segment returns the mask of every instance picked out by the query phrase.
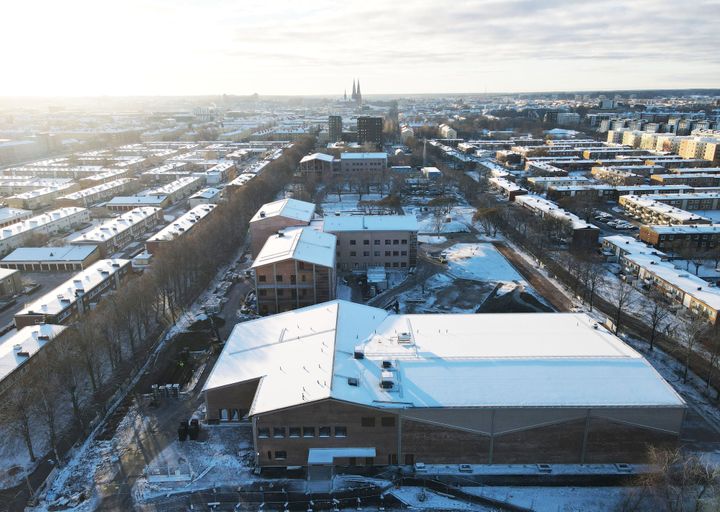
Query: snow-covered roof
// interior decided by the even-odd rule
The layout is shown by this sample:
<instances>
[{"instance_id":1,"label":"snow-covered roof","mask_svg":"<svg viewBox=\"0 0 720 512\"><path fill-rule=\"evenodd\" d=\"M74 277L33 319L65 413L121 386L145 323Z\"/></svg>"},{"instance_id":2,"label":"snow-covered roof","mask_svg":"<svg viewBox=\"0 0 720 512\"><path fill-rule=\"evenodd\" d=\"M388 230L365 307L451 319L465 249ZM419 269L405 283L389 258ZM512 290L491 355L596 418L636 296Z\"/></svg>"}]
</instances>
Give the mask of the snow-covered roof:
<instances>
[{"instance_id":1,"label":"snow-covered roof","mask_svg":"<svg viewBox=\"0 0 720 512\"><path fill-rule=\"evenodd\" d=\"M418 231L419 227L417 219L414 215L336 215L325 217L323 224L323 230L330 233L348 231Z\"/></svg>"},{"instance_id":2,"label":"snow-covered roof","mask_svg":"<svg viewBox=\"0 0 720 512\"><path fill-rule=\"evenodd\" d=\"M342 160L353 160L376 159L387 159L387 153L383 152L360 152L356 153L348 152L343 152L340 156Z\"/></svg>"},{"instance_id":3,"label":"snow-covered roof","mask_svg":"<svg viewBox=\"0 0 720 512\"><path fill-rule=\"evenodd\" d=\"M17 219L22 219L27 217L32 216L32 212L29 210L14 208L7 207L3 208L0 208L0 222L4 223L10 221Z\"/></svg>"},{"instance_id":4,"label":"snow-covered roof","mask_svg":"<svg viewBox=\"0 0 720 512\"><path fill-rule=\"evenodd\" d=\"M683 225L648 225L644 228L650 229L660 234L685 234L689 233L694 234L713 234L720 233L720 224L685 224Z\"/></svg>"},{"instance_id":5,"label":"snow-covered roof","mask_svg":"<svg viewBox=\"0 0 720 512\"><path fill-rule=\"evenodd\" d=\"M108 205L160 205L167 200L167 195L137 195L135 196L116 196L106 203Z\"/></svg>"},{"instance_id":6,"label":"snow-covered roof","mask_svg":"<svg viewBox=\"0 0 720 512\"><path fill-rule=\"evenodd\" d=\"M336 239L334 235L318 231L310 227L293 227L281 230L268 238L253 264L253 268L289 259L299 260L308 263L334 268L335 264Z\"/></svg>"},{"instance_id":7,"label":"snow-covered roof","mask_svg":"<svg viewBox=\"0 0 720 512\"><path fill-rule=\"evenodd\" d=\"M202 189L190 196L190 199L212 199L220 194L221 190L216 188L211 187L207 187Z\"/></svg>"},{"instance_id":8,"label":"snow-covered roof","mask_svg":"<svg viewBox=\"0 0 720 512\"><path fill-rule=\"evenodd\" d=\"M270 217L280 216L301 221L308 222L312 219L315 211L315 204L290 198L280 200L264 204L256 213L253 217L250 222L255 222Z\"/></svg>"},{"instance_id":9,"label":"snow-covered roof","mask_svg":"<svg viewBox=\"0 0 720 512\"><path fill-rule=\"evenodd\" d=\"M11 238L16 235L37 229L65 218L72 217L87 211L87 209L80 207L62 207L43 214L34 216L22 221L3 227L0 233L0 240Z\"/></svg>"},{"instance_id":10,"label":"snow-covered roof","mask_svg":"<svg viewBox=\"0 0 720 512\"><path fill-rule=\"evenodd\" d=\"M214 204L202 204L193 208L150 237L147 241L152 242L172 241L173 239L186 233L194 227L198 221L202 219L212 212L218 206Z\"/></svg>"},{"instance_id":11,"label":"snow-covered roof","mask_svg":"<svg viewBox=\"0 0 720 512\"><path fill-rule=\"evenodd\" d=\"M312 153L314 154L304 156L301 160L300 163L306 162L314 160L320 160L328 162L333 162L334 156L322 153Z\"/></svg>"},{"instance_id":12,"label":"snow-covered roof","mask_svg":"<svg viewBox=\"0 0 720 512\"><path fill-rule=\"evenodd\" d=\"M104 259L98 261L75 275L70 279L44 295L27 304L17 315L39 314L46 315L55 315L71 308L79 296L86 294L91 294L94 289L103 283L121 269L131 263L127 259Z\"/></svg>"},{"instance_id":13,"label":"snow-covered roof","mask_svg":"<svg viewBox=\"0 0 720 512\"><path fill-rule=\"evenodd\" d=\"M385 310L340 300L336 300L236 325L206 383L205 391L243 382L260 381L249 414L258 414L329 398L375 407L390 408L443 407L684 407L684 402L643 357L585 314L452 314L392 315ZM381 379L394 382L392 389L380 388ZM355 351L362 352L363 358L354 357ZM390 368L383 368L383 361L389 362Z\"/></svg>"},{"instance_id":14,"label":"snow-covered roof","mask_svg":"<svg viewBox=\"0 0 720 512\"><path fill-rule=\"evenodd\" d=\"M47 247L24 247L18 248L2 259L2 263L35 262L70 262L83 261L92 254L96 250L96 246L88 245L67 245L69 246Z\"/></svg>"},{"instance_id":15,"label":"snow-covered roof","mask_svg":"<svg viewBox=\"0 0 720 512\"><path fill-rule=\"evenodd\" d=\"M71 240L71 244L84 243L101 243L113 239L128 230L132 230L136 225L144 223L149 218L158 215L161 209L156 207L137 207L115 218L111 219Z\"/></svg>"},{"instance_id":16,"label":"snow-covered roof","mask_svg":"<svg viewBox=\"0 0 720 512\"><path fill-rule=\"evenodd\" d=\"M16 369L28 360L44 346L64 330L67 326L48 324L37 324L39 325L28 326L0 338L0 382Z\"/></svg>"},{"instance_id":17,"label":"snow-covered roof","mask_svg":"<svg viewBox=\"0 0 720 512\"><path fill-rule=\"evenodd\" d=\"M568 220L572 225L572 229L599 229L595 225L587 223L574 214L562 208L555 203L537 195L526 194L515 198L515 201L533 210L540 212L544 215L547 214L554 217Z\"/></svg>"}]
</instances>

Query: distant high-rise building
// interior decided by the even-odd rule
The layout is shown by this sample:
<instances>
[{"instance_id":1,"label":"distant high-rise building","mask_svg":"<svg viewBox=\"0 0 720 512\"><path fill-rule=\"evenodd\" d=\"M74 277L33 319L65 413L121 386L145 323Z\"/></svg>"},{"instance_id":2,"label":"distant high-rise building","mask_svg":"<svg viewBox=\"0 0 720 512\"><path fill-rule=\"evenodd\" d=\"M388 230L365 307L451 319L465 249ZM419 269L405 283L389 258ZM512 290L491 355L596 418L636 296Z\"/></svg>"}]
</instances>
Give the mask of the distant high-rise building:
<instances>
[{"instance_id":1,"label":"distant high-rise building","mask_svg":"<svg viewBox=\"0 0 720 512\"><path fill-rule=\"evenodd\" d=\"M338 142L342 140L342 117L339 115L329 115L329 142Z\"/></svg>"},{"instance_id":2,"label":"distant high-rise building","mask_svg":"<svg viewBox=\"0 0 720 512\"><path fill-rule=\"evenodd\" d=\"M362 144L369 143L373 143L378 145L382 145L383 133L383 117L359 116L357 120L358 143Z\"/></svg>"}]
</instances>

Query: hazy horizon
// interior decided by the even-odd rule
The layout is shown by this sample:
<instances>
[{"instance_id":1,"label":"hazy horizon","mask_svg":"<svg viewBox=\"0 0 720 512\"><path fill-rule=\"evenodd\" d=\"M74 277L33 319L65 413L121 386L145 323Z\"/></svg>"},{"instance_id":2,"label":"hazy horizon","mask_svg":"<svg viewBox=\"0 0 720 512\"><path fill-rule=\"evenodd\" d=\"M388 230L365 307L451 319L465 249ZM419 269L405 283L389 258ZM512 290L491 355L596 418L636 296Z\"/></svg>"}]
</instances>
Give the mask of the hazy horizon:
<instances>
[{"instance_id":1,"label":"hazy horizon","mask_svg":"<svg viewBox=\"0 0 720 512\"><path fill-rule=\"evenodd\" d=\"M114 5L90 0L51 1L33 0L4 8L6 27L0 35L0 43L7 49L5 69L9 70L0 86L0 97L127 97L244 95L339 97L346 91L350 95L353 78L360 78L363 95L444 95L714 88L720 84L720 56L709 50L720 43L715 21L720 18L720 0L701 0L681 6L669 0L591 2L511 0L474 0L446 5L424 0L408 5L389 5L378 0L338 4L324 0L309 4L274 0L250 6L227 0L129 1Z\"/></svg>"}]
</instances>

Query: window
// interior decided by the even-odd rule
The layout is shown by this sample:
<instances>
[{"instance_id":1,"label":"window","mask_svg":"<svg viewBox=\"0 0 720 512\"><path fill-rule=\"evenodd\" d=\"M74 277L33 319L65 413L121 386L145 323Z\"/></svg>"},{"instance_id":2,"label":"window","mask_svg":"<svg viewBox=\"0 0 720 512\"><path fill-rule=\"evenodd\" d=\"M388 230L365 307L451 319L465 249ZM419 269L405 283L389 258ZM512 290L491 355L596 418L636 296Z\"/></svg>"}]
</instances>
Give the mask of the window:
<instances>
[{"instance_id":1,"label":"window","mask_svg":"<svg viewBox=\"0 0 720 512\"><path fill-rule=\"evenodd\" d=\"M374 251L374 255L375 257L379 257L381 253L379 252L381 251Z\"/></svg>"},{"instance_id":2,"label":"window","mask_svg":"<svg viewBox=\"0 0 720 512\"><path fill-rule=\"evenodd\" d=\"M275 451L275 459L278 460L284 460L287 458L287 454L286 451Z\"/></svg>"},{"instance_id":3,"label":"window","mask_svg":"<svg viewBox=\"0 0 720 512\"><path fill-rule=\"evenodd\" d=\"M265 297L267 294L267 290L265 289L260 289L259 292L259 296Z\"/></svg>"},{"instance_id":4,"label":"window","mask_svg":"<svg viewBox=\"0 0 720 512\"><path fill-rule=\"evenodd\" d=\"M361 426L364 427L374 427L375 425L375 418L373 417L362 417L361 420Z\"/></svg>"},{"instance_id":5,"label":"window","mask_svg":"<svg viewBox=\"0 0 720 512\"><path fill-rule=\"evenodd\" d=\"M303 427L303 437L308 438L310 438L315 437L315 427Z\"/></svg>"},{"instance_id":6,"label":"window","mask_svg":"<svg viewBox=\"0 0 720 512\"><path fill-rule=\"evenodd\" d=\"M278 282L282 282L283 280L283 276L281 275L276 275L276 281Z\"/></svg>"},{"instance_id":7,"label":"window","mask_svg":"<svg viewBox=\"0 0 720 512\"><path fill-rule=\"evenodd\" d=\"M307 276L304 274L302 275L301 276L301 280L302 282L306 282L306 280Z\"/></svg>"},{"instance_id":8,"label":"window","mask_svg":"<svg viewBox=\"0 0 720 512\"><path fill-rule=\"evenodd\" d=\"M269 428L259 428L258 431L258 438L269 438L270 436L270 432Z\"/></svg>"},{"instance_id":9,"label":"window","mask_svg":"<svg viewBox=\"0 0 720 512\"><path fill-rule=\"evenodd\" d=\"M277 296L279 297L284 295L284 290L282 289L278 289L277 292Z\"/></svg>"},{"instance_id":10,"label":"window","mask_svg":"<svg viewBox=\"0 0 720 512\"><path fill-rule=\"evenodd\" d=\"M267 458L271 460L272 460L272 453L273 452L269 451L267 453Z\"/></svg>"},{"instance_id":11,"label":"window","mask_svg":"<svg viewBox=\"0 0 720 512\"><path fill-rule=\"evenodd\" d=\"M391 245L391 240L387 239L385 241L385 245Z\"/></svg>"},{"instance_id":12,"label":"window","mask_svg":"<svg viewBox=\"0 0 720 512\"><path fill-rule=\"evenodd\" d=\"M295 284L296 282L297 276L293 274L290 276L290 280L291 284Z\"/></svg>"},{"instance_id":13,"label":"window","mask_svg":"<svg viewBox=\"0 0 720 512\"><path fill-rule=\"evenodd\" d=\"M330 437L331 435L331 427L327 426L325 427L320 427L319 430L319 437Z\"/></svg>"},{"instance_id":14,"label":"window","mask_svg":"<svg viewBox=\"0 0 720 512\"><path fill-rule=\"evenodd\" d=\"M273 430L273 437L276 438L284 438L285 436L285 428L283 427L274 427Z\"/></svg>"},{"instance_id":15,"label":"window","mask_svg":"<svg viewBox=\"0 0 720 512\"><path fill-rule=\"evenodd\" d=\"M350 254L351 258L352 257L356 256L356 251L351 251Z\"/></svg>"},{"instance_id":16,"label":"window","mask_svg":"<svg viewBox=\"0 0 720 512\"><path fill-rule=\"evenodd\" d=\"M400 266L403 267L407 267L407 266L406 262L401 262Z\"/></svg>"},{"instance_id":17,"label":"window","mask_svg":"<svg viewBox=\"0 0 720 512\"><path fill-rule=\"evenodd\" d=\"M399 245L399 241L400 240L397 239L393 240L393 245Z\"/></svg>"},{"instance_id":18,"label":"window","mask_svg":"<svg viewBox=\"0 0 720 512\"><path fill-rule=\"evenodd\" d=\"M347 428L344 426L336 426L335 429L335 437L343 437L341 438L347 437Z\"/></svg>"},{"instance_id":19,"label":"window","mask_svg":"<svg viewBox=\"0 0 720 512\"><path fill-rule=\"evenodd\" d=\"M365 464L366 466L370 466L374 465L374 457L366 457L365 460Z\"/></svg>"},{"instance_id":20,"label":"window","mask_svg":"<svg viewBox=\"0 0 720 512\"><path fill-rule=\"evenodd\" d=\"M350 245L356 245L356 240L350 240Z\"/></svg>"},{"instance_id":21,"label":"window","mask_svg":"<svg viewBox=\"0 0 720 512\"><path fill-rule=\"evenodd\" d=\"M363 251L363 255L364 257L368 257L370 254L370 252L368 251Z\"/></svg>"},{"instance_id":22,"label":"window","mask_svg":"<svg viewBox=\"0 0 720 512\"><path fill-rule=\"evenodd\" d=\"M402 240L401 241L401 245L406 245L408 244L408 240L404 240L406 239Z\"/></svg>"},{"instance_id":23,"label":"window","mask_svg":"<svg viewBox=\"0 0 720 512\"><path fill-rule=\"evenodd\" d=\"M407 251L402 251L400 252L401 256L407 256Z\"/></svg>"},{"instance_id":24,"label":"window","mask_svg":"<svg viewBox=\"0 0 720 512\"><path fill-rule=\"evenodd\" d=\"M389 256L391 255L391 251L385 251L385 256Z\"/></svg>"},{"instance_id":25,"label":"window","mask_svg":"<svg viewBox=\"0 0 720 512\"><path fill-rule=\"evenodd\" d=\"M384 427L394 427L395 425L395 417L391 416L387 417L382 417L381 420L381 425Z\"/></svg>"},{"instance_id":26,"label":"window","mask_svg":"<svg viewBox=\"0 0 720 512\"><path fill-rule=\"evenodd\" d=\"M289 438L300 438L301 436L301 428L299 427L289 427Z\"/></svg>"},{"instance_id":27,"label":"window","mask_svg":"<svg viewBox=\"0 0 720 512\"><path fill-rule=\"evenodd\" d=\"M399 256L399 251L393 251L392 254L394 256Z\"/></svg>"},{"instance_id":28,"label":"window","mask_svg":"<svg viewBox=\"0 0 720 512\"><path fill-rule=\"evenodd\" d=\"M399 263L397 262L393 262L392 266L395 267L399 267Z\"/></svg>"},{"instance_id":29,"label":"window","mask_svg":"<svg viewBox=\"0 0 720 512\"><path fill-rule=\"evenodd\" d=\"M366 239L364 240L363 241L363 245L369 245L370 243L370 241Z\"/></svg>"},{"instance_id":30,"label":"window","mask_svg":"<svg viewBox=\"0 0 720 512\"><path fill-rule=\"evenodd\" d=\"M380 240L378 239L376 240L374 240L374 245L380 245Z\"/></svg>"}]
</instances>

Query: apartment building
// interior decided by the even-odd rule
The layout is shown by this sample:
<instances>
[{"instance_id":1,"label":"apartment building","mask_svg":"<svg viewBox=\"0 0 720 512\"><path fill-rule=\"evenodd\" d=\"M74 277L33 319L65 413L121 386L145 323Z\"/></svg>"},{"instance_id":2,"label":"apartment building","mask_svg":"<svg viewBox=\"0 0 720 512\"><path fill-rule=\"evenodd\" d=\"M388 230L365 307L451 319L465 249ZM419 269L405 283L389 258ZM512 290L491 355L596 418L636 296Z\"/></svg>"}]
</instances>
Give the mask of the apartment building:
<instances>
[{"instance_id":1,"label":"apartment building","mask_svg":"<svg viewBox=\"0 0 720 512\"><path fill-rule=\"evenodd\" d=\"M577 250L588 250L597 246L600 232L599 228L582 220L582 219L558 206L557 204L542 197L529 194L517 196L515 202L542 217L549 216L565 220L570 223L572 231L572 237L570 241L570 249L574 251Z\"/></svg>"},{"instance_id":2,"label":"apartment building","mask_svg":"<svg viewBox=\"0 0 720 512\"><path fill-rule=\"evenodd\" d=\"M308 226L314 215L315 209L315 204L288 198L264 204L251 219L249 225L252 257L256 258L268 238L273 234L284 228L295 226Z\"/></svg>"},{"instance_id":3,"label":"apartment building","mask_svg":"<svg viewBox=\"0 0 720 512\"><path fill-rule=\"evenodd\" d=\"M103 259L93 264L56 288L28 304L14 316L15 326L19 329L41 323L60 324L68 324L91 308L91 304L97 303L102 295L109 290L116 289L120 286L122 278L130 271L130 261L122 259Z\"/></svg>"},{"instance_id":4,"label":"apartment building","mask_svg":"<svg viewBox=\"0 0 720 512\"><path fill-rule=\"evenodd\" d=\"M51 205L60 197L64 195L75 191L79 189L79 185L75 183L68 183L66 184L30 190L6 198L5 202L9 207L33 210L41 209Z\"/></svg>"},{"instance_id":5,"label":"apartment building","mask_svg":"<svg viewBox=\"0 0 720 512\"><path fill-rule=\"evenodd\" d=\"M706 224L687 224L685 225L644 225L640 227L639 237L642 241L660 250L674 252L690 249L702 252L717 248L720 244L720 225Z\"/></svg>"},{"instance_id":6,"label":"apartment building","mask_svg":"<svg viewBox=\"0 0 720 512\"><path fill-rule=\"evenodd\" d=\"M204 386L208 422L230 424L247 416L252 424L255 461L259 467L307 466L310 480L331 478L334 467L412 466L416 462L441 464L640 463L647 460L647 444L671 448L676 447L687 404L640 354L585 314L434 314L396 315L379 308L337 300L236 325Z\"/></svg>"},{"instance_id":7,"label":"apartment building","mask_svg":"<svg viewBox=\"0 0 720 512\"><path fill-rule=\"evenodd\" d=\"M162 221L162 209L154 207L139 207L113 218L86 232L79 235L70 242L71 245L96 245L104 258L123 248L144 233Z\"/></svg>"},{"instance_id":8,"label":"apartment building","mask_svg":"<svg viewBox=\"0 0 720 512\"><path fill-rule=\"evenodd\" d=\"M646 196L624 195L619 197L619 205L624 208L628 215L639 218L645 224L667 225L690 224L711 224L712 220L708 218L654 199L655 196Z\"/></svg>"},{"instance_id":9,"label":"apartment building","mask_svg":"<svg viewBox=\"0 0 720 512\"><path fill-rule=\"evenodd\" d=\"M129 178L122 178L115 180L106 182L59 197L55 200L55 204L59 207L66 206L73 206L88 207L102 201L107 200L117 195L125 193L136 188L137 180Z\"/></svg>"},{"instance_id":10,"label":"apartment building","mask_svg":"<svg viewBox=\"0 0 720 512\"><path fill-rule=\"evenodd\" d=\"M176 219L154 235L147 239L145 244L147 252L154 255L159 250L171 242L190 233L195 227L205 221L215 210L218 205L212 204L202 204L193 208L189 211Z\"/></svg>"},{"instance_id":11,"label":"apartment building","mask_svg":"<svg viewBox=\"0 0 720 512\"><path fill-rule=\"evenodd\" d=\"M252 266L255 277L257 312L262 315L274 314L334 299L336 283L335 279L336 251L337 238L333 235L321 232L309 227L286 227L268 237Z\"/></svg>"},{"instance_id":12,"label":"apartment building","mask_svg":"<svg viewBox=\"0 0 720 512\"><path fill-rule=\"evenodd\" d=\"M5 254L14 248L19 247L30 237L35 234L40 234L51 235L63 231L69 230L80 224L86 223L90 221L90 211L84 208L74 207L67 207L50 211L4 227L0 232L0 254Z\"/></svg>"},{"instance_id":13,"label":"apartment building","mask_svg":"<svg viewBox=\"0 0 720 512\"><path fill-rule=\"evenodd\" d=\"M418 223L415 215L338 215L325 217L322 230L337 236L337 248L336 255L338 270L342 272L363 272L372 267L379 267L399 269L406 269L417 265L417 243Z\"/></svg>"},{"instance_id":14,"label":"apartment building","mask_svg":"<svg viewBox=\"0 0 720 512\"><path fill-rule=\"evenodd\" d=\"M29 210L5 207L6 208L0 208L0 228L16 223L29 218L33 216L33 212Z\"/></svg>"},{"instance_id":15,"label":"apartment building","mask_svg":"<svg viewBox=\"0 0 720 512\"><path fill-rule=\"evenodd\" d=\"M193 208L202 204L216 204L222 199L222 190L217 188L209 187L205 187L189 197L188 203L191 208Z\"/></svg>"},{"instance_id":16,"label":"apartment building","mask_svg":"<svg viewBox=\"0 0 720 512\"><path fill-rule=\"evenodd\" d=\"M333 177L340 169L340 161L336 159L331 155L320 153L312 153L314 154L304 156L301 160L298 169L300 174L307 177L311 176L318 180L326 181Z\"/></svg>"}]
</instances>

